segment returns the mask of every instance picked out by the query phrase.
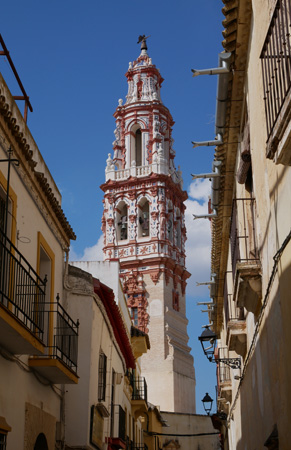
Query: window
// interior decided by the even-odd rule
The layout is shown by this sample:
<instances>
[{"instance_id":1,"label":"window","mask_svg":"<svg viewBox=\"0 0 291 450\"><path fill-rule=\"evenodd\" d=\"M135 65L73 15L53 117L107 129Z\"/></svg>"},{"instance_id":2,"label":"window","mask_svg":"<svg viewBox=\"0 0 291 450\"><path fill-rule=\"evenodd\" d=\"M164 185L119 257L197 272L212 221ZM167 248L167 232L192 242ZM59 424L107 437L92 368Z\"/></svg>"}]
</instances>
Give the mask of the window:
<instances>
[{"instance_id":1,"label":"window","mask_svg":"<svg viewBox=\"0 0 291 450\"><path fill-rule=\"evenodd\" d=\"M231 220L230 238L232 263L233 274L235 275L237 262L241 263L250 264L259 263L259 251L256 238L255 215L256 217L255 208L255 199L250 197L248 198L234 198L233 202Z\"/></svg>"},{"instance_id":2,"label":"window","mask_svg":"<svg viewBox=\"0 0 291 450\"><path fill-rule=\"evenodd\" d=\"M173 222L172 211L173 210L169 211L169 216L167 222L167 236L170 242L173 242Z\"/></svg>"},{"instance_id":3,"label":"window","mask_svg":"<svg viewBox=\"0 0 291 450\"><path fill-rule=\"evenodd\" d=\"M0 416L0 450L6 450L7 444L7 433L11 431L11 427L7 424L6 419L2 416Z\"/></svg>"},{"instance_id":4,"label":"window","mask_svg":"<svg viewBox=\"0 0 291 450\"><path fill-rule=\"evenodd\" d=\"M46 301L53 301L54 297L54 266L55 256L50 246L49 246L42 233L38 232L38 264L37 262L38 274L43 281L47 277L46 292Z\"/></svg>"},{"instance_id":5,"label":"window","mask_svg":"<svg viewBox=\"0 0 291 450\"><path fill-rule=\"evenodd\" d=\"M261 61L263 80L263 96L265 104L265 110L267 134L267 149L266 156L274 161L278 164L291 165L291 153L290 140L291 134L289 125L290 121L289 117L290 113L291 67L290 59L291 51L290 19L291 13L291 0L277 0L272 19L267 34L260 57Z\"/></svg>"},{"instance_id":6,"label":"window","mask_svg":"<svg viewBox=\"0 0 291 450\"><path fill-rule=\"evenodd\" d=\"M105 401L106 389L106 376L107 362L107 358L106 356L102 351L99 356L99 371L98 376L99 374L98 381L98 402Z\"/></svg>"},{"instance_id":7,"label":"window","mask_svg":"<svg viewBox=\"0 0 291 450\"><path fill-rule=\"evenodd\" d=\"M174 289L172 294L173 296L173 308L175 311L179 311L179 293L176 291Z\"/></svg>"},{"instance_id":8,"label":"window","mask_svg":"<svg viewBox=\"0 0 291 450\"><path fill-rule=\"evenodd\" d=\"M42 281L46 280L45 289L45 302L49 303L54 301L54 264L55 258L54 254L52 250L43 236L42 233L38 232L38 240L37 271L39 276ZM50 348L50 352L53 348L54 330L54 322L53 318L54 316L52 310L46 315L43 328L45 341L46 345ZM49 307L45 309L48 311L51 309Z\"/></svg>"},{"instance_id":9,"label":"window","mask_svg":"<svg viewBox=\"0 0 291 450\"><path fill-rule=\"evenodd\" d=\"M134 326L138 327L138 308L136 307L132 307L131 310L131 316Z\"/></svg>"},{"instance_id":10,"label":"window","mask_svg":"<svg viewBox=\"0 0 291 450\"><path fill-rule=\"evenodd\" d=\"M0 433L0 450L6 450L6 446L7 442L6 437L7 439L7 435L1 432Z\"/></svg>"},{"instance_id":11,"label":"window","mask_svg":"<svg viewBox=\"0 0 291 450\"><path fill-rule=\"evenodd\" d=\"M175 244L181 251L181 219L180 212L177 208L176 213L175 227L174 231L175 235Z\"/></svg>"},{"instance_id":12,"label":"window","mask_svg":"<svg viewBox=\"0 0 291 450\"><path fill-rule=\"evenodd\" d=\"M119 407L119 430L118 437L123 440L125 441L126 439L126 412L120 405Z\"/></svg>"},{"instance_id":13,"label":"window","mask_svg":"<svg viewBox=\"0 0 291 450\"><path fill-rule=\"evenodd\" d=\"M278 0L274 12L268 31L261 55L262 70L263 74L265 107L266 113L268 138L269 138L274 126L291 86L290 63L290 55L291 41L289 28L291 9L291 0Z\"/></svg>"},{"instance_id":14,"label":"window","mask_svg":"<svg viewBox=\"0 0 291 450\"><path fill-rule=\"evenodd\" d=\"M114 421L115 412L114 408L115 404L115 372L113 368L112 371L111 390L111 408L110 427L110 436L113 437L114 435L114 429L115 419Z\"/></svg>"}]
</instances>

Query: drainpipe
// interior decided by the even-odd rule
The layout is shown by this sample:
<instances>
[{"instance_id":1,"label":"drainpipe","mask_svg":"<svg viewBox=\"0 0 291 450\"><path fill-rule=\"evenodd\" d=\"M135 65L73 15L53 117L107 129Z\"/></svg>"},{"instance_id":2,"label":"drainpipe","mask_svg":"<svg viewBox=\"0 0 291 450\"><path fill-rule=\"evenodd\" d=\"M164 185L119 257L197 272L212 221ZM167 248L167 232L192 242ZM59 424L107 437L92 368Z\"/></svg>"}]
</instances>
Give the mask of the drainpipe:
<instances>
[{"instance_id":1,"label":"drainpipe","mask_svg":"<svg viewBox=\"0 0 291 450\"><path fill-rule=\"evenodd\" d=\"M192 141L193 147L194 148L195 148L199 146L218 146L223 144L223 142L222 135L218 133L215 139L213 140L208 141L204 141L198 142Z\"/></svg>"},{"instance_id":2,"label":"drainpipe","mask_svg":"<svg viewBox=\"0 0 291 450\"><path fill-rule=\"evenodd\" d=\"M215 130L216 134L222 133L223 135L224 131L228 93L228 87L230 67L230 63L231 53L225 52L219 53L219 66L227 71L218 76L217 93L216 109L216 113Z\"/></svg>"},{"instance_id":3,"label":"drainpipe","mask_svg":"<svg viewBox=\"0 0 291 450\"><path fill-rule=\"evenodd\" d=\"M210 297L213 298L215 297L216 287L216 273L212 273L211 276L211 280L206 282L196 282L196 286L208 285L210 292ZM196 304L207 305L213 305L213 302L208 302L210 303L201 302L203 303L198 303Z\"/></svg>"},{"instance_id":4,"label":"drainpipe","mask_svg":"<svg viewBox=\"0 0 291 450\"><path fill-rule=\"evenodd\" d=\"M200 215L194 215L193 213L194 219L205 218L212 218L217 216L217 209L219 205L219 195L220 179L221 173L220 175L221 161L214 161L212 166L213 172L211 173L202 174L196 175L192 175L192 179L203 178L207 178L211 179L211 208L214 212L212 214Z\"/></svg>"},{"instance_id":5,"label":"drainpipe","mask_svg":"<svg viewBox=\"0 0 291 450\"><path fill-rule=\"evenodd\" d=\"M212 69L208 69L198 70L192 69L193 77L206 74L211 75L218 75L217 91L216 102L216 108L215 131L216 136L215 140L206 141L200 142L193 142L193 147L202 146L215 146L223 144L222 137L224 131L226 112L228 93L228 86L230 67L230 61L232 54L228 52L221 52L219 55L219 67Z\"/></svg>"}]
</instances>

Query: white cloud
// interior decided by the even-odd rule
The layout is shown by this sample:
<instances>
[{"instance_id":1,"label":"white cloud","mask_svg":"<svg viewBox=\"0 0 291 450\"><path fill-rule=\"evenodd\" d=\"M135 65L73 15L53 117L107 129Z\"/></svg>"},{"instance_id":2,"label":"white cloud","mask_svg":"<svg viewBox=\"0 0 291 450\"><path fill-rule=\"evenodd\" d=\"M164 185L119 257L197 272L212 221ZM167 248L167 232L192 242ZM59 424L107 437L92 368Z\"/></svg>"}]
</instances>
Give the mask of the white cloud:
<instances>
[{"instance_id":1,"label":"white cloud","mask_svg":"<svg viewBox=\"0 0 291 450\"><path fill-rule=\"evenodd\" d=\"M207 179L196 179L190 184L188 192L189 197L191 197L194 199L199 200L204 202L209 200L208 199L210 194L211 186L211 182Z\"/></svg>"},{"instance_id":2,"label":"white cloud","mask_svg":"<svg viewBox=\"0 0 291 450\"><path fill-rule=\"evenodd\" d=\"M71 248L69 257L70 261L103 261L103 235L101 235L98 240L96 244L91 247L86 247L84 250L83 255L78 255L74 250L72 246Z\"/></svg>"},{"instance_id":3,"label":"white cloud","mask_svg":"<svg viewBox=\"0 0 291 450\"><path fill-rule=\"evenodd\" d=\"M193 214L203 215L208 213L208 201L211 187L211 183L207 179L193 181L189 187L188 192L189 197L186 203L186 208L185 218L187 231L186 252L186 263L187 269L192 275L188 281L187 294L201 297L209 292L207 287L196 287L196 282L209 281L210 275L211 234L210 223L208 219L198 219L194 220Z\"/></svg>"}]
</instances>

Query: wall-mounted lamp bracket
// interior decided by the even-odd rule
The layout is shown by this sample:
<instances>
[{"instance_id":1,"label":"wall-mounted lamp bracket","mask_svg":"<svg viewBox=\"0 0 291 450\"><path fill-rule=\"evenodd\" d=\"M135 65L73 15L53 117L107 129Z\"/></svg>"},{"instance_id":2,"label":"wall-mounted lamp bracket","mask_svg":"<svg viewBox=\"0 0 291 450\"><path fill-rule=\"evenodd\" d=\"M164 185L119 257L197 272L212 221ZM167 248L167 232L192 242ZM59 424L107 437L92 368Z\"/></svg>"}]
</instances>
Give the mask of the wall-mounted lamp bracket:
<instances>
[{"instance_id":1,"label":"wall-mounted lamp bracket","mask_svg":"<svg viewBox=\"0 0 291 450\"><path fill-rule=\"evenodd\" d=\"M212 362L217 364L218 362L229 366L230 368L235 369L240 369L241 367L241 359L239 358L216 358L218 359L209 360Z\"/></svg>"}]
</instances>

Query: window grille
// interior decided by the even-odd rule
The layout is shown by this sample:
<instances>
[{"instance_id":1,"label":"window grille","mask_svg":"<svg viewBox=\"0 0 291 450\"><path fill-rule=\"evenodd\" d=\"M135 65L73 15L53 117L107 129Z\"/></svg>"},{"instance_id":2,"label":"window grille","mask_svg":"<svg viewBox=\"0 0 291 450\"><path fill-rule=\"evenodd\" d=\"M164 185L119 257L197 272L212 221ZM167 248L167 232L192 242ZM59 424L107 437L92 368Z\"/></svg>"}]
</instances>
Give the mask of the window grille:
<instances>
[{"instance_id":1,"label":"window grille","mask_svg":"<svg viewBox=\"0 0 291 450\"><path fill-rule=\"evenodd\" d=\"M98 388L98 402L105 401L106 387L106 376L107 362L107 358L106 356L102 351L99 356L99 369Z\"/></svg>"},{"instance_id":2,"label":"window grille","mask_svg":"<svg viewBox=\"0 0 291 450\"><path fill-rule=\"evenodd\" d=\"M291 19L291 0L278 0L274 12L267 34L261 54L261 62L263 77L265 107L268 141L285 100L290 97L291 79L291 39L290 35Z\"/></svg>"}]
</instances>

